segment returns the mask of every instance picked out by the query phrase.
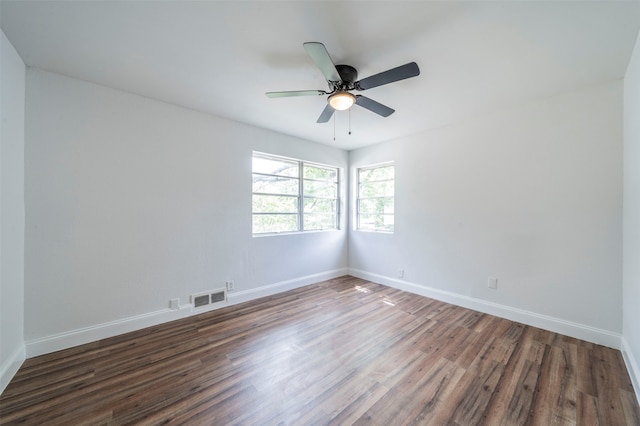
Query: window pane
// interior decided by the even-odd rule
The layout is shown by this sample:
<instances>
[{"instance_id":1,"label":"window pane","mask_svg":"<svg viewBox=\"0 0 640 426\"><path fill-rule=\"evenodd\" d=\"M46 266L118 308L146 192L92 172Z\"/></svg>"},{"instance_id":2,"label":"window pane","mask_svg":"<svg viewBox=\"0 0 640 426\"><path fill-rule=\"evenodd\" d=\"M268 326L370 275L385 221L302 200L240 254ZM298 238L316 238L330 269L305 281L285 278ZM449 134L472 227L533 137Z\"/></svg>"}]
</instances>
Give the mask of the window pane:
<instances>
[{"instance_id":1,"label":"window pane","mask_svg":"<svg viewBox=\"0 0 640 426\"><path fill-rule=\"evenodd\" d=\"M299 191L298 178L290 178L260 175L254 174L253 177L253 192L262 193L297 195Z\"/></svg>"},{"instance_id":2,"label":"window pane","mask_svg":"<svg viewBox=\"0 0 640 426\"><path fill-rule=\"evenodd\" d=\"M394 179L394 168L393 164L388 166L380 167L368 169L359 169L359 182L374 181L381 180Z\"/></svg>"},{"instance_id":3,"label":"window pane","mask_svg":"<svg viewBox=\"0 0 640 426\"><path fill-rule=\"evenodd\" d=\"M252 209L253 213L297 213L298 207L298 197L277 196L267 195L257 195L253 194L253 204Z\"/></svg>"},{"instance_id":4,"label":"window pane","mask_svg":"<svg viewBox=\"0 0 640 426\"><path fill-rule=\"evenodd\" d=\"M394 193L394 181L388 181L365 183L361 183L359 189L359 198L377 197L381 197L386 196L393 197Z\"/></svg>"},{"instance_id":5,"label":"window pane","mask_svg":"<svg viewBox=\"0 0 640 426\"><path fill-rule=\"evenodd\" d=\"M303 191L304 194L310 196L320 197L337 198L337 184L329 182L315 181L304 180L303 183L304 186Z\"/></svg>"},{"instance_id":6,"label":"window pane","mask_svg":"<svg viewBox=\"0 0 640 426\"><path fill-rule=\"evenodd\" d=\"M304 214L304 230L314 230L333 229L337 228L337 222L335 214L312 214Z\"/></svg>"},{"instance_id":7,"label":"window pane","mask_svg":"<svg viewBox=\"0 0 640 426\"><path fill-rule=\"evenodd\" d=\"M332 199L305 198L304 198L304 213L327 213L334 214L336 210L336 201Z\"/></svg>"},{"instance_id":8,"label":"window pane","mask_svg":"<svg viewBox=\"0 0 640 426\"><path fill-rule=\"evenodd\" d=\"M393 231L394 221L394 215L374 214L361 214L358 216L359 220L359 224L358 222L359 229L370 230Z\"/></svg>"},{"instance_id":9,"label":"window pane","mask_svg":"<svg viewBox=\"0 0 640 426\"><path fill-rule=\"evenodd\" d=\"M293 177L297 177L299 173L298 170L298 162L294 161L281 160L276 158L265 158L254 155L252 169L254 173L259 173Z\"/></svg>"},{"instance_id":10,"label":"window pane","mask_svg":"<svg viewBox=\"0 0 640 426\"><path fill-rule=\"evenodd\" d=\"M286 232L296 232L308 230L336 229L338 218L338 184L339 172L337 168L307 164L301 161L258 153L254 153L252 160L252 217L254 234Z\"/></svg>"},{"instance_id":11,"label":"window pane","mask_svg":"<svg viewBox=\"0 0 640 426\"><path fill-rule=\"evenodd\" d=\"M314 166L305 165L303 171L304 175L304 179L309 179L322 180L336 182L337 180L337 169L333 168L326 168Z\"/></svg>"},{"instance_id":12,"label":"window pane","mask_svg":"<svg viewBox=\"0 0 640 426\"><path fill-rule=\"evenodd\" d=\"M298 231L298 214L287 214L259 215L253 214L253 233L262 233L285 232L293 232Z\"/></svg>"},{"instance_id":13,"label":"window pane","mask_svg":"<svg viewBox=\"0 0 640 426\"><path fill-rule=\"evenodd\" d=\"M384 198L378 198L362 199L358 200L358 212L361 213L394 214L394 198L390 197L386 197Z\"/></svg>"},{"instance_id":14,"label":"window pane","mask_svg":"<svg viewBox=\"0 0 640 426\"><path fill-rule=\"evenodd\" d=\"M362 169L358 169L357 178L358 176L358 194L356 214L357 216L357 229L375 231L384 231L393 232L394 228L394 190L395 185L394 181L395 169L394 165L388 165L386 166Z\"/></svg>"}]
</instances>

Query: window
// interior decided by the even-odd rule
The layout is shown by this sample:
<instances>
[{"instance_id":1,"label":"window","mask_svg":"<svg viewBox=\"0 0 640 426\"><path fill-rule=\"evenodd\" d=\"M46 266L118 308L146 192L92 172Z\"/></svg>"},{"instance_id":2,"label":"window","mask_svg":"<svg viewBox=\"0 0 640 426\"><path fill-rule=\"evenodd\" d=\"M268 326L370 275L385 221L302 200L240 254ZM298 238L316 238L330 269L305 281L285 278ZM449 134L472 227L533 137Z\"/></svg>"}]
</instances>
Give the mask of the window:
<instances>
[{"instance_id":1,"label":"window","mask_svg":"<svg viewBox=\"0 0 640 426\"><path fill-rule=\"evenodd\" d=\"M394 232L394 164L392 164L357 169L357 202L356 209L358 230Z\"/></svg>"},{"instance_id":2,"label":"window","mask_svg":"<svg viewBox=\"0 0 640 426\"><path fill-rule=\"evenodd\" d=\"M337 168L254 152L253 159L253 196L252 200L253 234L261 234L338 229L338 191L339 173Z\"/></svg>"}]
</instances>

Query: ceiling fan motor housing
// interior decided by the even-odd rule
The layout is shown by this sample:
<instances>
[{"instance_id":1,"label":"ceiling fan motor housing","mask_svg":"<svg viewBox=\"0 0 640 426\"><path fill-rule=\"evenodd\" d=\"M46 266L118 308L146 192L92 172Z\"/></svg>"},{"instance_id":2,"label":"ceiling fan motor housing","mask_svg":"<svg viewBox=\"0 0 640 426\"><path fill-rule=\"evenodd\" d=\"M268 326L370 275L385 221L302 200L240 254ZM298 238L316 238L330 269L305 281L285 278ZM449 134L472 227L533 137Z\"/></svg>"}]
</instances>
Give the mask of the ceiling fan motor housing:
<instances>
[{"instance_id":1,"label":"ceiling fan motor housing","mask_svg":"<svg viewBox=\"0 0 640 426\"><path fill-rule=\"evenodd\" d=\"M357 80L357 71L354 67L347 65L336 65L336 68L342 80L343 84L342 90L351 90L354 88L354 84Z\"/></svg>"}]
</instances>

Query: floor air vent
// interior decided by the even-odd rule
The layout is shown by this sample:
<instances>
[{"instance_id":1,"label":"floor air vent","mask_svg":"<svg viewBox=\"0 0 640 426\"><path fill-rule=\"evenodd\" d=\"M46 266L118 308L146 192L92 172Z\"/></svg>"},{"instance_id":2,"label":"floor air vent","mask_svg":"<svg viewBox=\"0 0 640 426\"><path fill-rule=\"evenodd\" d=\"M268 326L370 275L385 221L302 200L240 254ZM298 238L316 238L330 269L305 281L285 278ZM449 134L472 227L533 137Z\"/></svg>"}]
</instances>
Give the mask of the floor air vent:
<instances>
[{"instance_id":1,"label":"floor air vent","mask_svg":"<svg viewBox=\"0 0 640 426\"><path fill-rule=\"evenodd\" d=\"M209 293L205 295L195 296L193 299L193 303L194 307L199 307L204 306L210 304L210 302Z\"/></svg>"},{"instance_id":2,"label":"floor air vent","mask_svg":"<svg viewBox=\"0 0 640 426\"><path fill-rule=\"evenodd\" d=\"M210 294L211 300L211 304L225 301L226 297L226 294L224 290L223 290L213 293Z\"/></svg>"},{"instance_id":3,"label":"floor air vent","mask_svg":"<svg viewBox=\"0 0 640 426\"><path fill-rule=\"evenodd\" d=\"M226 289L218 289L216 290L212 290L208 292L200 293L191 295L191 302L194 308L200 308L208 306L217 305L226 302Z\"/></svg>"}]
</instances>

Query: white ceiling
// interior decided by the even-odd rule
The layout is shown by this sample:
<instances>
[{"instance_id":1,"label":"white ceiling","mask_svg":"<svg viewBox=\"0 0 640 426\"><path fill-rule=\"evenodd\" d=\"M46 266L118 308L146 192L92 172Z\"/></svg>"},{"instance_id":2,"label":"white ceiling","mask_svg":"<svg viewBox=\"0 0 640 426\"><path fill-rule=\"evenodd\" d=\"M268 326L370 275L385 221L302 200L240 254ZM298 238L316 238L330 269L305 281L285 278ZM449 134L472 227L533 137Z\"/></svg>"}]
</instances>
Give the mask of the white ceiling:
<instances>
[{"instance_id":1,"label":"white ceiling","mask_svg":"<svg viewBox=\"0 0 640 426\"><path fill-rule=\"evenodd\" d=\"M277 2L273 1L1 1L1 27L26 64L268 129L343 148L352 149L459 122L473 116L597 83L622 78L640 27L640 1L523 1L491 2L309 1ZM334 122L315 124L327 101L322 97L267 99L265 91L327 89L327 83L301 45L307 41L323 41L335 63L355 66L362 78L414 60L420 66L421 76L360 92L397 110L385 119L357 106L351 112L352 136L347 135L349 112L336 112L336 138L334 142Z\"/></svg>"}]
</instances>

